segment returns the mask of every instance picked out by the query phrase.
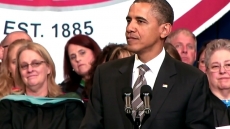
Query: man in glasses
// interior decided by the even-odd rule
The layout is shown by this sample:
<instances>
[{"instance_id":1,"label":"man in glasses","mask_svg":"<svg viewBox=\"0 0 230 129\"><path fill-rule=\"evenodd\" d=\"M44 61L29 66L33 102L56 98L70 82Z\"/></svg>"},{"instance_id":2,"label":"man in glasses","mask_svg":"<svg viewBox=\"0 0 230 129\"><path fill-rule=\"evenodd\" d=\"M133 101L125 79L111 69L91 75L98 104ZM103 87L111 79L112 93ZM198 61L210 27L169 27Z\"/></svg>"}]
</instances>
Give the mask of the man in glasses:
<instances>
[{"instance_id":1,"label":"man in glasses","mask_svg":"<svg viewBox=\"0 0 230 129\"><path fill-rule=\"evenodd\" d=\"M13 42L18 39L24 39L32 41L31 37L25 32L23 31L15 31L13 32L12 32L5 37L2 41L1 44L0 53L1 55L1 51L3 51L3 55L2 58L0 54L0 59L2 59L4 61L7 56L8 46Z\"/></svg>"}]
</instances>

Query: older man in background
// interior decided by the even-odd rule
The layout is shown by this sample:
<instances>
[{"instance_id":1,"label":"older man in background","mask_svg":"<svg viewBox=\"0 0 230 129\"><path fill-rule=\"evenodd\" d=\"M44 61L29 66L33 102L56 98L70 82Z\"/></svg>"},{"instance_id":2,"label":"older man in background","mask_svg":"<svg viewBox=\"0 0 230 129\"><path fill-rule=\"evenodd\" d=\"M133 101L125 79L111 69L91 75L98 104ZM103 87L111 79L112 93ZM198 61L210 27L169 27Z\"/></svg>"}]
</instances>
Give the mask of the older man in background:
<instances>
[{"instance_id":1,"label":"older man in background","mask_svg":"<svg viewBox=\"0 0 230 129\"><path fill-rule=\"evenodd\" d=\"M13 32L12 32L5 37L2 41L1 44L0 53L2 52L3 54L2 56L0 55L0 59L4 61L4 59L5 59L7 55L8 47L11 43L18 39L24 39L32 41L31 37L25 32L23 31L15 31Z\"/></svg>"},{"instance_id":2,"label":"older man in background","mask_svg":"<svg viewBox=\"0 0 230 129\"><path fill-rule=\"evenodd\" d=\"M180 55L182 62L192 65L193 65L196 59L197 48L197 43L195 35L189 30L187 29L178 29L171 33L167 38L165 42L167 43L171 43L177 50Z\"/></svg>"}]
</instances>

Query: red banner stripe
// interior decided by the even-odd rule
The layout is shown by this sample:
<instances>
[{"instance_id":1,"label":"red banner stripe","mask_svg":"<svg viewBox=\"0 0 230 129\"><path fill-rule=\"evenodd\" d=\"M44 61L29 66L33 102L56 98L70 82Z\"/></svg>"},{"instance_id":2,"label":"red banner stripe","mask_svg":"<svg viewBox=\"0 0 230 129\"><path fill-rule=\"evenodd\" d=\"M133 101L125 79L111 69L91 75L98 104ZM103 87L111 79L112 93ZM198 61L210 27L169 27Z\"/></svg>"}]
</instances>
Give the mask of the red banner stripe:
<instances>
[{"instance_id":1,"label":"red banner stripe","mask_svg":"<svg viewBox=\"0 0 230 129\"><path fill-rule=\"evenodd\" d=\"M42 6L46 6L59 7L72 6L76 6L92 4L100 3L110 1L112 0L62 0L58 1L48 0L31 0L33 1L27 0L0 0L0 3L14 5L32 6L38 6L36 7Z\"/></svg>"},{"instance_id":2,"label":"red banner stripe","mask_svg":"<svg viewBox=\"0 0 230 129\"><path fill-rule=\"evenodd\" d=\"M194 31L198 28L209 19L215 15L218 12L226 6L229 2L229 0L203 0L195 6L189 11L186 13L181 17L174 22L173 29L174 30L181 28L186 28L192 31Z\"/></svg>"}]
</instances>

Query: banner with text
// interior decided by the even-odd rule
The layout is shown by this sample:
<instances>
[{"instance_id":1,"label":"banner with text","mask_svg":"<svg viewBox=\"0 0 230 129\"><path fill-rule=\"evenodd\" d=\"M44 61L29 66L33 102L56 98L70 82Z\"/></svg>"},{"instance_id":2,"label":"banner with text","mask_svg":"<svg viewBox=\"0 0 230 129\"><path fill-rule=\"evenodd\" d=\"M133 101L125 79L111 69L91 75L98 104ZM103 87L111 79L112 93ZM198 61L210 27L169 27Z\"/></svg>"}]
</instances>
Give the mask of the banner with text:
<instances>
[{"instance_id":1,"label":"banner with text","mask_svg":"<svg viewBox=\"0 0 230 129\"><path fill-rule=\"evenodd\" d=\"M0 20L0 41L8 34L14 31L21 30L27 32L35 42L42 44L50 53L55 63L57 73L56 82L59 83L63 80L63 63L64 47L69 38L77 34L86 34L93 38L100 46L102 48L110 42L117 43L126 43L125 34L126 21L125 17L127 16L128 10L133 1L134 0L89 0L79 1L67 0L63 1L51 0L35 0L31 1L19 0L0 0L0 12L2 12ZM230 8L230 4L229 0L177 0L167 0L173 6L175 17L174 30L180 28L187 28L193 31L195 35L199 34L228 12Z\"/></svg>"}]
</instances>

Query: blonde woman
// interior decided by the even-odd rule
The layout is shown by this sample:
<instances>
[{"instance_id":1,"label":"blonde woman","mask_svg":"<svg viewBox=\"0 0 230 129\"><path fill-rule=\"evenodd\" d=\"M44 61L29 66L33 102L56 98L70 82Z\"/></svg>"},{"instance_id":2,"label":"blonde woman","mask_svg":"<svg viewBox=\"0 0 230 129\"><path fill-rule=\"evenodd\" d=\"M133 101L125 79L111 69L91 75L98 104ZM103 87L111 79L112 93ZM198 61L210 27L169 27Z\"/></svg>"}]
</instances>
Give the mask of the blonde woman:
<instances>
[{"instance_id":1,"label":"blonde woman","mask_svg":"<svg viewBox=\"0 0 230 129\"><path fill-rule=\"evenodd\" d=\"M84 116L85 112L85 108L83 103L79 96L76 97L76 93L70 93L63 95L60 87L55 82L55 69L54 62L45 48L39 44L35 43L28 43L28 44L21 46L18 51L17 58L16 57L17 63L15 73L16 82L20 87L23 94L21 95L10 95L6 96L0 100L0 129L5 128L30 129L35 129L33 128L42 129L75 129L79 128L81 122Z\"/></svg>"},{"instance_id":2,"label":"blonde woman","mask_svg":"<svg viewBox=\"0 0 230 129\"><path fill-rule=\"evenodd\" d=\"M55 77L56 75L54 62L48 52L44 47L39 44L35 43L31 43L21 47L18 52L17 59L18 60L16 72L16 81L18 85L22 86L22 90L25 94L25 95L41 97L56 97L62 94L61 88L55 82Z\"/></svg>"},{"instance_id":3,"label":"blonde woman","mask_svg":"<svg viewBox=\"0 0 230 129\"><path fill-rule=\"evenodd\" d=\"M16 58L18 49L22 46L32 42L22 39L20 39L15 41L10 45L9 45L6 59L4 61L1 67L0 80L0 98L4 97L5 96L13 93L14 94L20 93L21 91L21 89L19 85L15 83L15 72L17 59Z\"/></svg>"}]
</instances>

